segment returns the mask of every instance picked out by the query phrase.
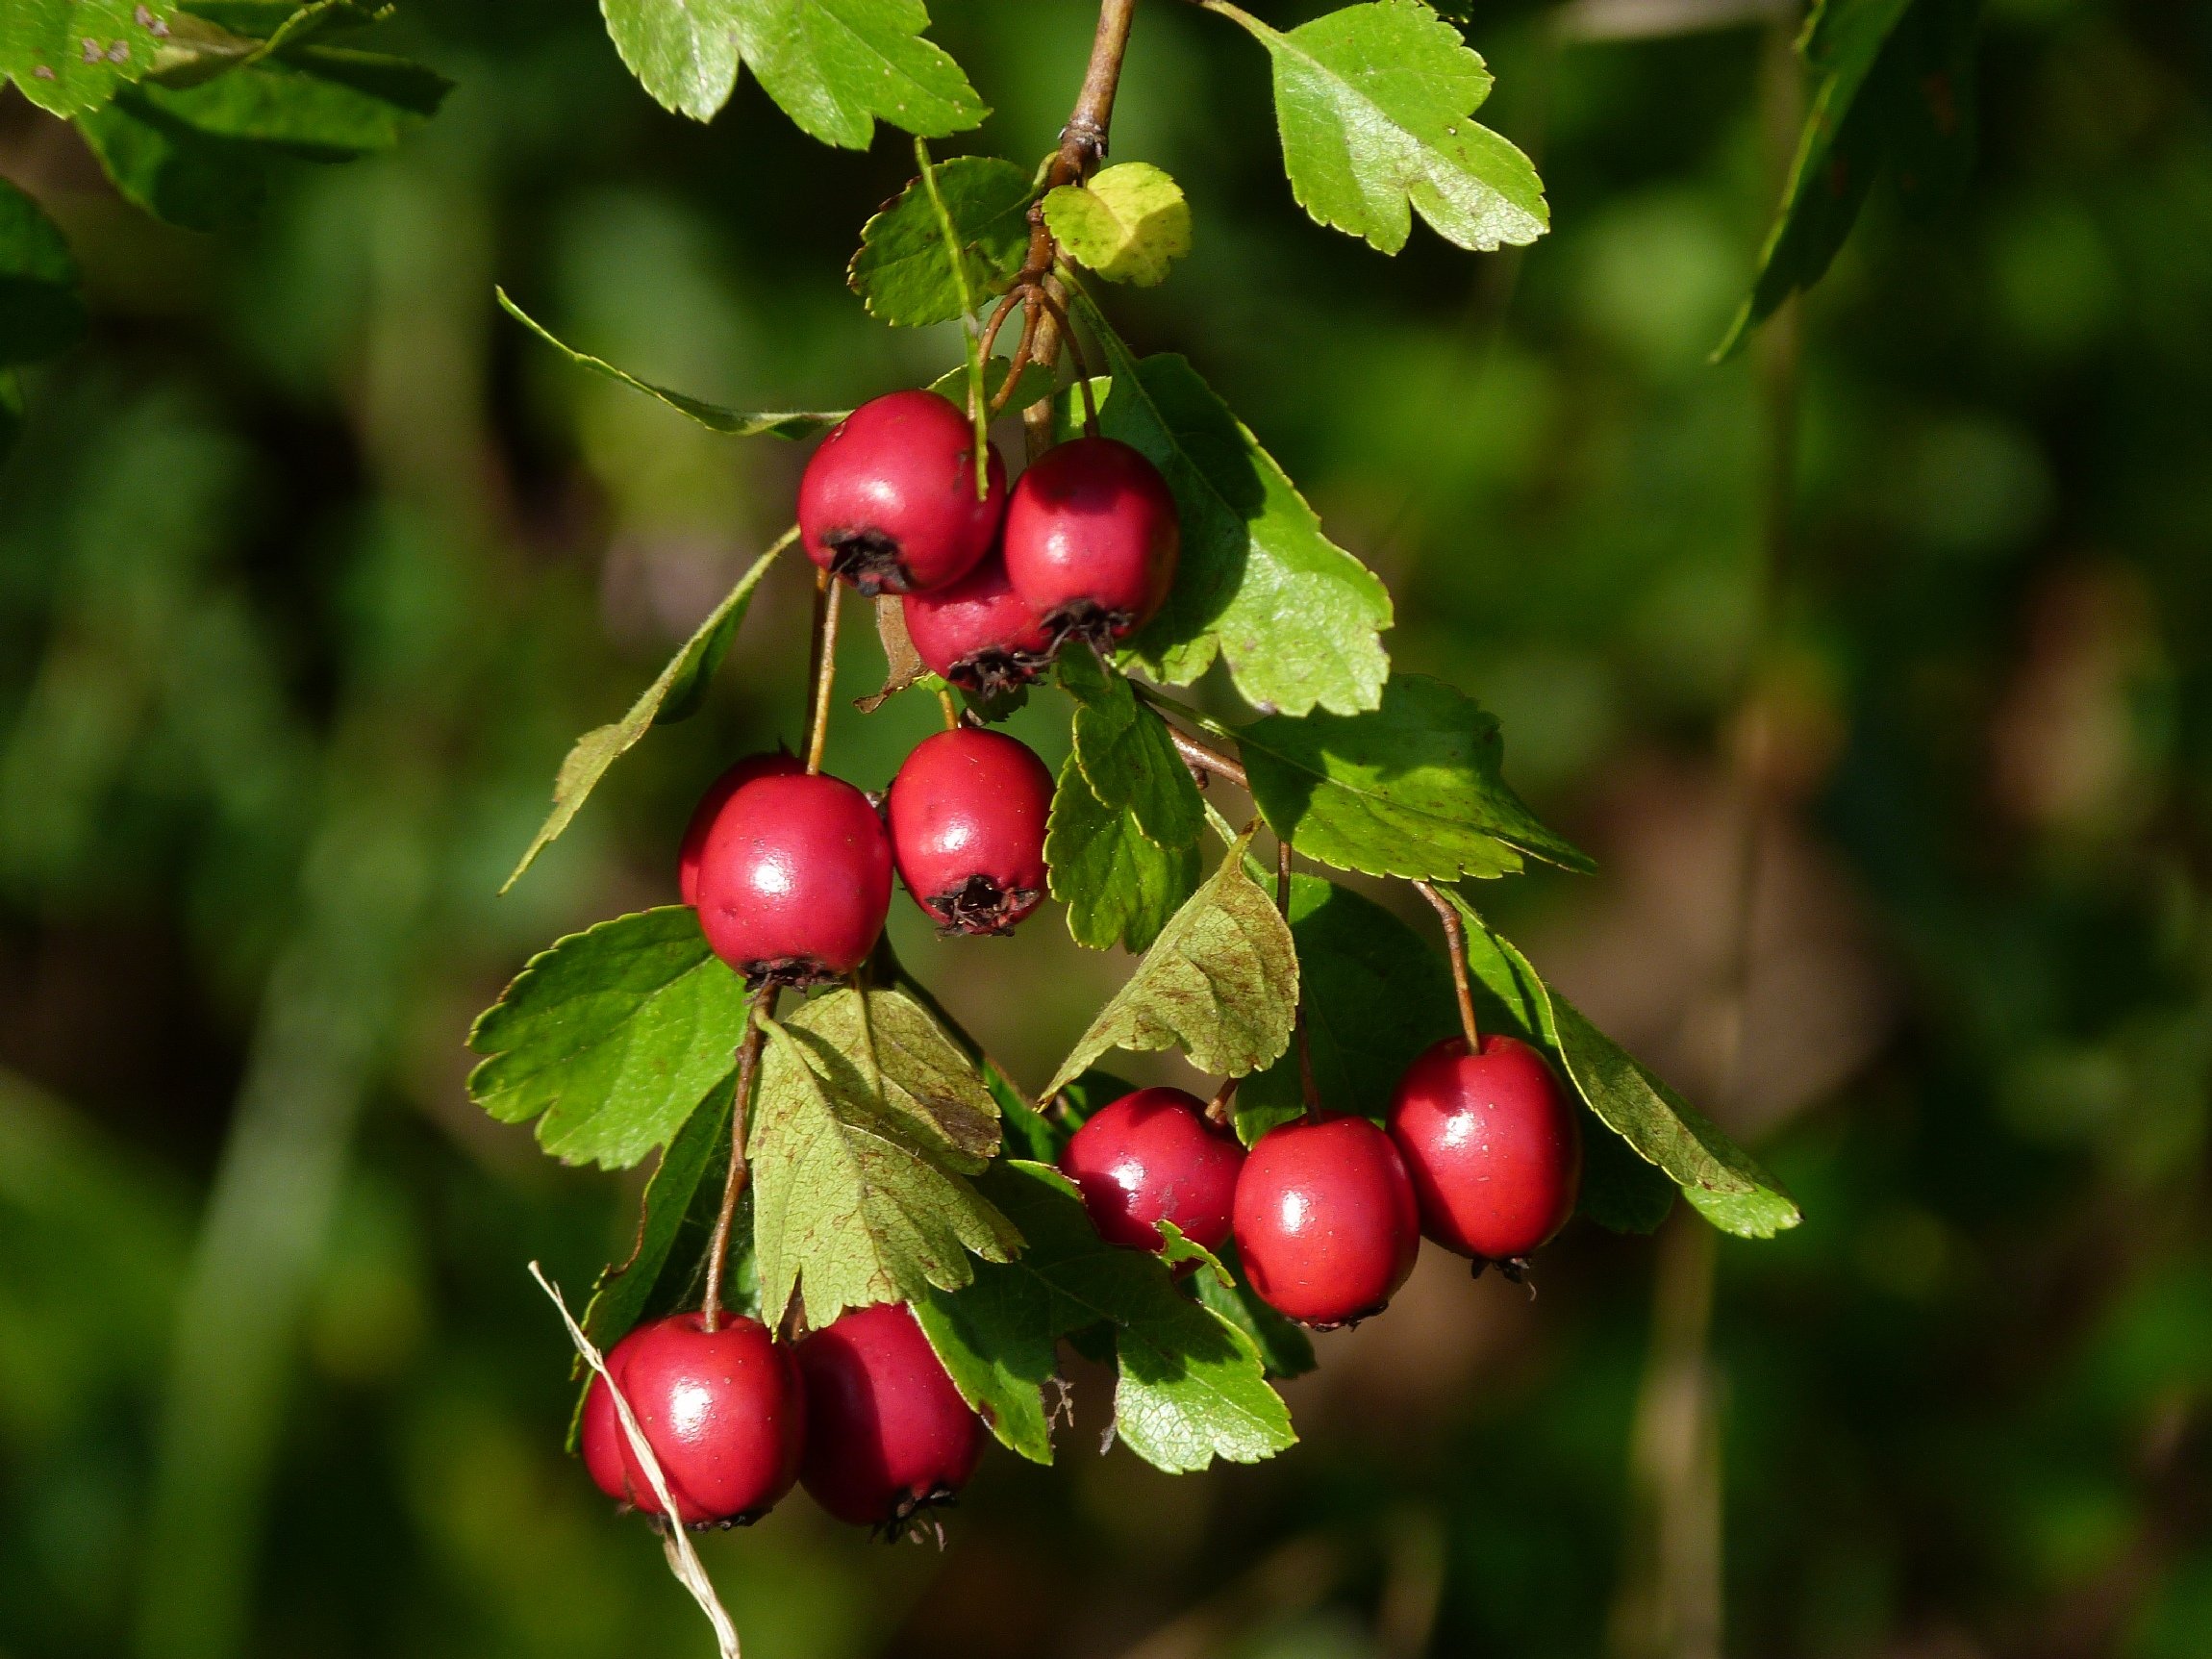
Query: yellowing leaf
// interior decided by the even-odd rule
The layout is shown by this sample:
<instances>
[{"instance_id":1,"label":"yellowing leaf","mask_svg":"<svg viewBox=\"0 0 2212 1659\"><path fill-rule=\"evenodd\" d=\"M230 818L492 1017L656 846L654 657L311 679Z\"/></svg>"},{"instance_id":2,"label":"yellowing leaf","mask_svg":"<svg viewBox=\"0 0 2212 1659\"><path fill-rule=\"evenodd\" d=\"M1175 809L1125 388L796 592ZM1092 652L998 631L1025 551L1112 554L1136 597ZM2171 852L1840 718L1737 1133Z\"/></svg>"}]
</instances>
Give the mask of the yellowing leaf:
<instances>
[{"instance_id":1,"label":"yellowing leaf","mask_svg":"<svg viewBox=\"0 0 2212 1659\"><path fill-rule=\"evenodd\" d=\"M1192 215L1181 189L1166 171L1143 162L1105 167L1085 185L1056 187L1044 199L1043 212L1047 226L1066 253L1106 280L1148 287L1163 282L1171 264L1190 252Z\"/></svg>"}]
</instances>

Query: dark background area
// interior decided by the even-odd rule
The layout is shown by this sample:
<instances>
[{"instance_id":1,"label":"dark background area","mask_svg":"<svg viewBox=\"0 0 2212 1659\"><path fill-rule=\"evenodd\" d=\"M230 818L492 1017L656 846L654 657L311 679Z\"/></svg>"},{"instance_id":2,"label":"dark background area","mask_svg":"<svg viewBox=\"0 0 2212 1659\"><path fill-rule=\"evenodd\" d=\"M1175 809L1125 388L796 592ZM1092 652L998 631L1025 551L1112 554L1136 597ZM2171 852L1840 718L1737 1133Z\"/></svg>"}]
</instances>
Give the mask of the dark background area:
<instances>
[{"instance_id":1,"label":"dark background area","mask_svg":"<svg viewBox=\"0 0 2212 1659\"><path fill-rule=\"evenodd\" d=\"M1132 341L1189 353L1397 597L1396 665L1447 676L1501 714L1516 785L1604 868L1500 883L1489 909L1591 1015L1753 1143L1804 1204L1804 1226L1769 1244L1718 1240L1683 1215L1652 1241L1573 1228L1545 1254L1538 1301L1432 1252L1389 1318L1321 1341L1321 1370L1288 1389L1304 1443L1272 1464L1173 1480L1097 1444L1108 1380L1074 1364L1081 1411L1050 1471L994 1451L937 1549L874 1546L793 1498L760 1527L703 1545L754 1659L1700 1654L2187 1658L2212 1650L2212 1244L2205 1204L2212 1014L2212 12L2155 0L1990 0L1976 171L1963 202L1915 221L1884 186L1811 301L1725 365L1706 362L1748 280L1796 114L1789 17L1657 39L1590 40L1594 11L1476 6L1470 33L1499 77L1485 116L1539 159L1556 230L1525 255L1465 256L1420 228L1395 262L1306 221L1280 174L1263 53L1226 21L1161 3L1141 13L1113 152L1170 169L1194 202L1195 249L1162 289L1109 296ZM748 83L708 129L665 114L628 79L587 0L413 5L393 38L459 81L444 113L390 159L287 174L255 232L216 240L159 227L112 197L69 130L5 96L0 164L63 225L87 271L95 338L35 380L26 435L0 475L0 1656L591 1655L706 1652L707 1635L640 1523L615 1516L562 1450L569 1350L525 1263L578 1290L628 1239L637 1183L557 1167L465 1099L465 1027L532 949L588 921L673 897L673 847L692 797L730 757L799 731L808 589L798 566L770 577L704 716L641 744L513 894L494 899L573 735L615 715L788 516L802 448L724 440L561 362L493 310L495 280L578 345L700 394L752 407L828 407L941 373L958 338L878 328L841 281L862 219L913 171L897 134L856 155L810 144ZM1127 965L1073 947L1053 906L1014 941L938 945L903 898L892 927L906 960L1033 1087ZM1074 0L940 0L935 29L998 113L964 147L1031 160L1053 141L1087 54L1093 12ZM831 767L875 789L936 713L917 695L832 723ZM1746 779L1759 786L1747 977L1732 969ZM1067 711L1050 693L1014 726L1056 762ZM859 627L840 659L848 694L882 668Z\"/></svg>"}]
</instances>

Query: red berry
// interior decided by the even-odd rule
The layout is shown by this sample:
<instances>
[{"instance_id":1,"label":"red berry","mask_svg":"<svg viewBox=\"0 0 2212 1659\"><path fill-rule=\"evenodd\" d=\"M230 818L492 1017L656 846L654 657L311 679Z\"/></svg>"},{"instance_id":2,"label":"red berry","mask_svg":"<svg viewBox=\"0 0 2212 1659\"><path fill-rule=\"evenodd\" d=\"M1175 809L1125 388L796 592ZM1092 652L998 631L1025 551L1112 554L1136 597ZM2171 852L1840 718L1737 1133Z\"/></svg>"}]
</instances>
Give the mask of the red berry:
<instances>
[{"instance_id":1,"label":"red berry","mask_svg":"<svg viewBox=\"0 0 2212 1659\"><path fill-rule=\"evenodd\" d=\"M1106 438L1082 438L1056 446L1031 465L1018 482L1008 505L1002 550L1015 590L1054 628L1056 638L1079 637L1100 645L1125 637L1156 614L1172 586L1179 551L1179 525L1172 494L1152 463L1131 446Z\"/></svg>"},{"instance_id":2,"label":"red berry","mask_svg":"<svg viewBox=\"0 0 2212 1659\"><path fill-rule=\"evenodd\" d=\"M910 892L944 931L971 934L1006 934L1041 902L1047 885L1043 844L1054 782L1050 772L1028 746L1003 733L964 727L938 733L915 746L889 791L888 815L895 865Z\"/></svg>"},{"instance_id":3,"label":"red berry","mask_svg":"<svg viewBox=\"0 0 2212 1659\"><path fill-rule=\"evenodd\" d=\"M993 554L959 581L943 588L906 595L901 604L908 635L924 666L952 684L987 697L1000 695L1035 681L1050 659L1055 639L1041 615L1011 588L1002 559Z\"/></svg>"},{"instance_id":4,"label":"red berry","mask_svg":"<svg viewBox=\"0 0 2212 1659\"><path fill-rule=\"evenodd\" d=\"M830 1514L849 1523L875 1526L892 1537L927 1506L948 1502L973 1473L983 1448L985 1426L963 1399L907 1305L877 1304L850 1311L798 1344L797 1356L806 1390L810 1427L799 1477L810 1495Z\"/></svg>"},{"instance_id":5,"label":"red berry","mask_svg":"<svg viewBox=\"0 0 2212 1659\"><path fill-rule=\"evenodd\" d=\"M1472 1054L1463 1037L1433 1044L1413 1063L1398 1085L1389 1115L1390 1134L1403 1156L1418 1196L1425 1235L1448 1249L1482 1260L1516 1263L1552 1237L1574 1210L1583 1150L1574 1107L1542 1053L1513 1037L1493 1034Z\"/></svg>"},{"instance_id":6,"label":"red berry","mask_svg":"<svg viewBox=\"0 0 2212 1659\"><path fill-rule=\"evenodd\" d=\"M833 776L801 774L757 777L723 805L701 851L696 910L710 947L750 983L800 986L842 977L856 968L875 946L888 912L892 873L889 841L878 814L860 791Z\"/></svg>"},{"instance_id":7,"label":"red berry","mask_svg":"<svg viewBox=\"0 0 2212 1659\"><path fill-rule=\"evenodd\" d=\"M708 1333L698 1313L686 1313L638 1327L615 1345L606 1362L654 1453L682 1521L689 1526L748 1523L766 1513L789 1491L797 1475L805 1439L806 1396L792 1350L776 1343L759 1320L731 1316ZM595 1378L585 1401L580 1439L586 1468L607 1495L656 1516L665 1513L642 1465L631 1449L604 1378Z\"/></svg>"},{"instance_id":8,"label":"red berry","mask_svg":"<svg viewBox=\"0 0 2212 1659\"><path fill-rule=\"evenodd\" d=\"M1245 1153L1233 1133L1207 1121L1201 1101L1173 1088L1152 1088L1132 1093L1101 1108L1079 1128L1061 1154L1060 1168L1081 1191L1095 1230L1111 1244L1158 1251L1164 1244L1157 1223L1170 1221L1186 1236L1209 1249L1218 1249L1230 1235L1232 1208Z\"/></svg>"},{"instance_id":9,"label":"red berry","mask_svg":"<svg viewBox=\"0 0 2212 1659\"><path fill-rule=\"evenodd\" d=\"M931 390L894 392L865 404L833 428L809 461L799 487L798 516L807 556L868 594L928 590L958 580L986 555L998 529L1006 496L1004 465L993 449L987 462L988 490L979 500L975 488L973 425L956 405Z\"/></svg>"},{"instance_id":10,"label":"red berry","mask_svg":"<svg viewBox=\"0 0 2212 1659\"><path fill-rule=\"evenodd\" d=\"M1379 1312L1411 1272L1419 1249L1420 1220L1416 1195L1402 1158L1385 1132L1364 1118L1345 1117L1283 1125L1261 1138L1246 1158L1234 1197L1234 1234L1241 1258L1259 1296L1288 1317L1325 1330Z\"/></svg>"},{"instance_id":11,"label":"red berry","mask_svg":"<svg viewBox=\"0 0 2212 1659\"><path fill-rule=\"evenodd\" d=\"M679 888L683 903L696 904L699 865L707 839L723 805L744 784L760 776L800 773L805 769L798 758L781 750L772 753L757 754L741 759L718 776L700 798L687 826L679 851Z\"/></svg>"}]
</instances>

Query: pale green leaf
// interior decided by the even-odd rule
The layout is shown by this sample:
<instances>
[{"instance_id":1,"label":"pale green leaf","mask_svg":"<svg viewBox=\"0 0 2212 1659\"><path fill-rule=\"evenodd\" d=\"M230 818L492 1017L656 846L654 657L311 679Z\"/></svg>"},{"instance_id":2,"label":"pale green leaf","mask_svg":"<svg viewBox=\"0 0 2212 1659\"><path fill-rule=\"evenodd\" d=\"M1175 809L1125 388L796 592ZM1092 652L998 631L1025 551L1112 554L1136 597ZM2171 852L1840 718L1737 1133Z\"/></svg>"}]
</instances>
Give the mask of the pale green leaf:
<instances>
[{"instance_id":1,"label":"pale green leaf","mask_svg":"<svg viewBox=\"0 0 2212 1659\"><path fill-rule=\"evenodd\" d=\"M741 60L736 35L737 18L744 0L601 0L601 10L618 55L646 90L662 107L702 122L711 119L727 102L735 87Z\"/></svg>"},{"instance_id":2,"label":"pale green leaf","mask_svg":"<svg viewBox=\"0 0 2212 1659\"><path fill-rule=\"evenodd\" d=\"M0 74L10 78L32 103L58 115L69 117L102 107L121 88L139 80L152 69L176 13L173 0L0 0Z\"/></svg>"},{"instance_id":3,"label":"pale green leaf","mask_svg":"<svg viewBox=\"0 0 2212 1659\"><path fill-rule=\"evenodd\" d=\"M1049 815L1045 846L1050 894L1067 905L1069 933L1081 945L1103 950L1119 943L1130 951L1144 951L1198 885L1204 870L1196 842L1169 850L1145 836L1132 811L1106 807L1093 793L1072 753L1061 769Z\"/></svg>"},{"instance_id":4,"label":"pale green leaf","mask_svg":"<svg viewBox=\"0 0 2212 1659\"><path fill-rule=\"evenodd\" d=\"M1106 280L1149 288L1164 281L1172 263L1188 254L1191 244L1191 214L1182 189L1167 172L1148 163L1135 163L1105 167L1082 186L1061 186L1048 192L1042 206L1046 223L1064 252Z\"/></svg>"},{"instance_id":5,"label":"pale green leaf","mask_svg":"<svg viewBox=\"0 0 2212 1659\"><path fill-rule=\"evenodd\" d=\"M1345 714L1375 707L1390 668L1379 636L1393 622L1390 595L1379 578L1323 534L1317 516L1274 461L1182 357L1169 354L1135 360L1093 305L1081 309L1104 342L1114 378L1100 391L1102 431L1142 450L1161 470L1176 498L1181 527L1181 556L1174 587L1163 610L1127 646L1128 657L1160 682L1188 685L1220 656L1244 698L1262 711L1302 715L1317 707Z\"/></svg>"},{"instance_id":6,"label":"pale green leaf","mask_svg":"<svg viewBox=\"0 0 2212 1659\"><path fill-rule=\"evenodd\" d=\"M895 326L921 326L958 319L967 311L939 219L921 180L917 178L863 226L861 244L850 263L847 281L873 317ZM1030 237L1026 214L1033 190L1030 173L995 157L954 157L932 166L940 197L963 255L962 268L971 299L1004 292L1020 267ZM965 394L948 392L956 402L966 403Z\"/></svg>"},{"instance_id":7,"label":"pale green leaf","mask_svg":"<svg viewBox=\"0 0 2212 1659\"><path fill-rule=\"evenodd\" d=\"M1008 1446L1036 1462L1050 1462L1049 1420L1043 1392L1054 1383L1057 1343L1061 1337L1100 1327L1112 1332L1117 1359L1116 1427L1120 1439L1136 1453L1171 1473L1204 1469L1216 1458L1256 1462L1295 1443L1282 1399L1267 1385L1258 1350L1244 1330L1181 1295L1161 1256L1108 1246L1095 1233L1074 1190L1049 1167L1012 1160L993 1168L983 1183L985 1192L1020 1229L1028 1244L1017 1262L977 1266L972 1285L917 1304L917 1314L956 1384Z\"/></svg>"},{"instance_id":8,"label":"pale green leaf","mask_svg":"<svg viewBox=\"0 0 2212 1659\"><path fill-rule=\"evenodd\" d=\"M1437 880L1518 871L1522 852L1575 871L1595 868L1589 858L1537 820L1502 778L1503 745L1495 717L1454 688L1424 676L1397 675L1389 680L1379 709L1348 716L1318 713L1307 718L1265 717L1236 734L1256 802L1269 824L1309 857L1362 873Z\"/></svg>"},{"instance_id":9,"label":"pale green leaf","mask_svg":"<svg viewBox=\"0 0 2212 1659\"><path fill-rule=\"evenodd\" d=\"M1107 808L1130 812L1146 838L1170 850L1195 844L1205 825L1197 788L1165 723L1155 711L1138 700L1125 678L1087 650L1069 649L1057 660L1058 680L1077 703L1073 723L1073 753L1093 796Z\"/></svg>"},{"instance_id":10,"label":"pale green leaf","mask_svg":"<svg viewBox=\"0 0 2212 1659\"><path fill-rule=\"evenodd\" d=\"M711 952L690 907L670 906L616 918L566 939L533 959L470 1031L470 1046L485 1057L468 1078L470 1095L492 1117L511 1123L537 1119L537 1137L546 1151L566 1162L625 1169L671 1138L705 1097L731 1076L745 1025L746 992L739 978Z\"/></svg>"},{"instance_id":11,"label":"pale green leaf","mask_svg":"<svg viewBox=\"0 0 2212 1659\"><path fill-rule=\"evenodd\" d=\"M41 361L70 347L82 335L87 321L75 263L60 231L27 193L0 179L0 366Z\"/></svg>"},{"instance_id":12,"label":"pale green leaf","mask_svg":"<svg viewBox=\"0 0 2212 1659\"><path fill-rule=\"evenodd\" d=\"M1290 928L1244 867L1248 834L1230 849L1217 872L1175 913L1129 979L1101 1011L1042 1093L1047 1098L1112 1047L1147 1051L1178 1045L1201 1073L1240 1077L1282 1055L1290 1041L1298 996L1298 966Z\"/></svg>"},{"instance_id":13,"label":"pale green leaf","mask_svg":"<svg viewBox=\"0 0 2212 1659\"><path fill-rule=\"evenodd\" d=\"M764 552L618 721L593 729L578 739L562 764L554 785L554 807L500 891L510 889L547 845L563 832L613 762L636 743L653 724L672 723L694 713L703 699L705 688L738 632L755 589L778 555L798 540L795 526Z\"/></svg>"},{"instance_id":14,"label":"pale green leaf","mask_svg":"<svg viewBox=\"0 0 2212 1659\"><path fill-rule=\"evenodd\" d=\"M1346 7L1282 34L1224 0L1201 0L1208 8L1235 19L1265 45L1271 55L1275 104L1285 164L1296 199L1317 221L1362 238L1383 253L1397 253L1408 238L1413 209L1445 239L1468 250L1532 243L1549 225L1541 181L1527 158L1509 141L1470 118L1490 90L1492 76L1454 28L1420 0L1381 0Z\"/></svg>"},{"instance_id":15,"label":"pale green leaf","mask_svg":"<svg viewBox=\"0 0 2212 1659\"><path fill-rule=\"evenodd\" d=\"M967 1058L923 1009L901 992L845 990L815 998L780 1025L771 1021L747 1142L755 1197L755 1243L765 1320L777 1325L795 1296L817 1329L847 1307L921 1298L930 1288L958 1289L973 1276L972 1255L1002 1262L1021 1246L1021 1234L963 1177L981 1171L1000 1142L995 1102Z\"/></svg>"}]
</instances>

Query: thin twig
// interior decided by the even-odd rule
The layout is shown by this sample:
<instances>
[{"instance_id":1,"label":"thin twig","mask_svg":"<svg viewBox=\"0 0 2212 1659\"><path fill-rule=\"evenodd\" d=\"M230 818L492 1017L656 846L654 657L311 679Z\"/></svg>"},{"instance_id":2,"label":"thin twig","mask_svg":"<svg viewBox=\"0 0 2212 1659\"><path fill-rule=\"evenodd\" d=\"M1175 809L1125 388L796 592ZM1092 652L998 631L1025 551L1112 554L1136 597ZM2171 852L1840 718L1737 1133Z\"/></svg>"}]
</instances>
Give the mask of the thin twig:
<instances>
[{"instance_id":1,"label":"thin twig","mask_svg":"<svg viewBox=\"0 0 2212 1659\"><path fill-rule=\"evenodd\" d=\"M1454 906L1431 884L1425 881L1414 881L1413 885L1438 913L1446 938L1454 985L1464 1035L1470 1052L1480 1052L1480 1041L1467 962L1467 940L1463 919Z\"/></svg>"},{"instance_id":2,"label":"thin twig","mask_svg":"<svg viewBox=\"0 0 2212 1659\"><path fill-rule=\"evenodd\" d=\"M1224 777L1239 787L1249 791L1248 777L1243 766L1236 760L1169 723L1168 729L1179 752L1190 766L1196 769Z\"/></svg>"},{"instance_id":3,"label":"thin twig","mask_svg":"<svg viewBox=\"0 0 2212 1659\"><path fill-rule=\"evenodd\" d=\"M1322 1111L1313 1064L1306 1010L1303 976L1301 971L1294 1033L1298 1057L1303 1102L1309 1119L1320 1120ZM1289 839L1277 836L1276 905L1287 928L1290 924L1293 845Z\"/></svg>"},{"instance_id":4,"label":"thin twig","mask_svg":"<svg viewBox=\"0 0 2212 1659\"><path fill-rule=\"evenodd\" d=\"M709 1333L718 1329L721 1311L721 1286L737 1204L748 1177L745 1149L750 1099L766 1032L754 1017L755 1011L772 1019L779 992L775 986L766 986L748 1005L746 1030L739 1048L737 1076L731 1115L731 1146L724 1190L710 1244L702 1303L702 1325Z\"/></svg>"},{"instance_id":5,"label":"thin twig","mask_svg":"<svg viewBox=\"0 0 2212 1659\"><path fill-rule=\"evenodd\" d=\"M814 663L814 700L809 719L806 769L809 776L820 773L831 693L834 683L836 639L843 584L831 578L826 589L826 598L817 591L817 635Z\"/></svg>"},{"instance_id":6,"label":"thin twig","mask_svg":"<svg viewBox=\"0 0 2212 1659\"><path fill-rule=\"evenodd\" d=\"M1219 1125L1226 1125L1233 1121L1233 1102L1242 1079L1232 1077L1224 1080L1205 1108L1205 1116L1208 1120Z\"/></svg>"}]
</instances>

